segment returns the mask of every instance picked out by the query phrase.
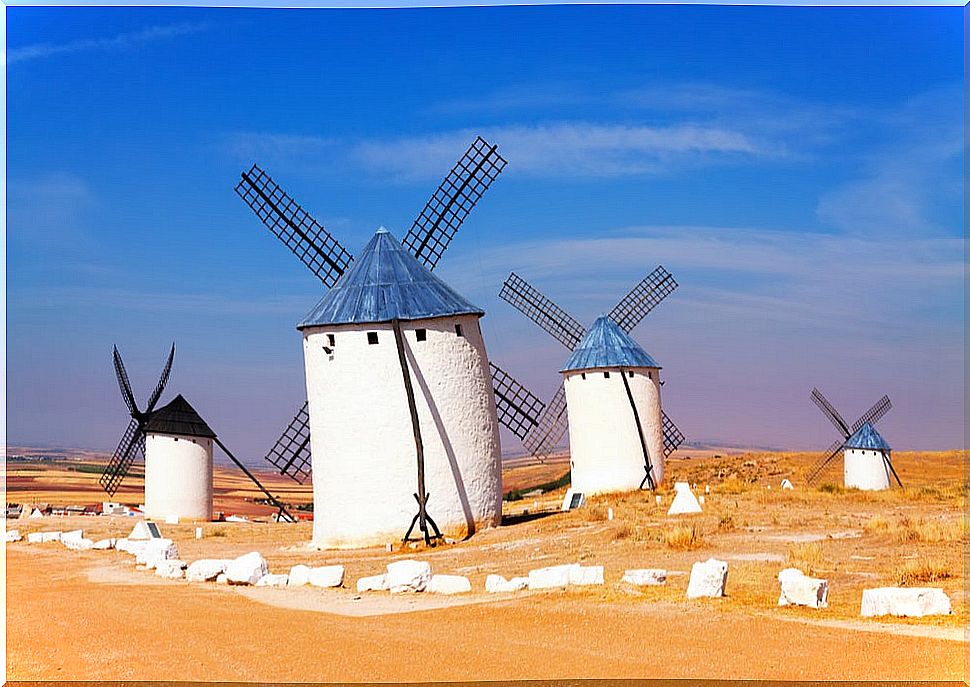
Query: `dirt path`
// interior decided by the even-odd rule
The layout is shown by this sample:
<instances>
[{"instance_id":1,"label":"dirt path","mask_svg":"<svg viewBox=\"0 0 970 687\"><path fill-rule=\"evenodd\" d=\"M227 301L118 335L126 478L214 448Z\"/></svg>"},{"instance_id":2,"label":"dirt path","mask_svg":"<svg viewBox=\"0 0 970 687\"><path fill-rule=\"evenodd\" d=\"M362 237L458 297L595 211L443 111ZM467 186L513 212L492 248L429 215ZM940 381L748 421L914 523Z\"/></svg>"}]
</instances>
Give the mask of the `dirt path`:
<instances>
[{"instance_id":1,"label":"dirt path","mask_svg":"<svg viewBox=\"0 0 970 687\"><path fill-rule=\"evenodd\" d=\"M962 642L856 630L830 623L810 625L703 604L656 602L613 604L559 592L398 614L357 617L274 606L214 585L125 583L126 570L92 583L89 569L67 553L40 557L7 547L8 677L12 679L320 681L376 681L679 677L805 679L962 679Z\"/></svg>"}]
</instances>

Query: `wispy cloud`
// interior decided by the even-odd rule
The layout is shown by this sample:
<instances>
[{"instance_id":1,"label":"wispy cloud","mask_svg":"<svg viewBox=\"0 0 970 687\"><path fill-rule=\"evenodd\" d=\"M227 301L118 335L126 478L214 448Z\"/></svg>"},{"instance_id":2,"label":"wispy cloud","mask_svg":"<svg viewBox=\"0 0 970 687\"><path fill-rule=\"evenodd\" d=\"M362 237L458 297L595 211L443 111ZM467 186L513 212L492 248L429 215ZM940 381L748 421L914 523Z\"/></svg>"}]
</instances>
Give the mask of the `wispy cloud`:
<instances>
[{"instance_id":1,"label":"wispy cloud","mask_svg":"<svg viewBox=\"0 0 970 687\"><path fill-rule=\"evenodd\" d=\"M114 36L102 38L80 39L63 43L41 43L7 49L6 59L8 66L17 63L60 55L89 51L114 50L127 48L157 40L198 33L207 30L210 26L206 23L181 23L177 24L151 26L138 31L122 33Z\"/></svg>"},{"instance_id":2,"label":"wispy cloud","mask_svg":"<svg viewBox=\"0 0 970 687\"><path fill-rule=\"evenodd\" d=\"M56 252L76 250L80 244L90 242L90 237L83 227L83 220L97 205L97 195L85 180L74 174L63 172L53 172L36 177L11 179L8 188L8 236L14 243Z\"/></svg>"}]
</instances>

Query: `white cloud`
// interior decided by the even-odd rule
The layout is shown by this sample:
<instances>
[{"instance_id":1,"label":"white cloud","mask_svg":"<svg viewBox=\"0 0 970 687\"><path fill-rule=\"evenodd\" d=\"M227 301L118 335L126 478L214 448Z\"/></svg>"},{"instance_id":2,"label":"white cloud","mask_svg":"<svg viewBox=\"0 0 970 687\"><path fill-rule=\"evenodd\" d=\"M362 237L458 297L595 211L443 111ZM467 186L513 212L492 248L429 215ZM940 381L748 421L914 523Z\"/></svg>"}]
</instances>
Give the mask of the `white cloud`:
<instances>
[{"instance_id":1,"label":"white cloud","mask_svg":"<svg viewBox=\"0 0 970 687\"><path fill-rule=\"evenodd\" d=\"M178 24L152 26L138 31L122 33L111 37L92 39L80 39L59 44L42 43L7 49L6 60L8 65L31 60L66 54L88 51L121 49L156 40L197 33L208 29L208 23L182 23Z\"/></svg>"}]
</instances>

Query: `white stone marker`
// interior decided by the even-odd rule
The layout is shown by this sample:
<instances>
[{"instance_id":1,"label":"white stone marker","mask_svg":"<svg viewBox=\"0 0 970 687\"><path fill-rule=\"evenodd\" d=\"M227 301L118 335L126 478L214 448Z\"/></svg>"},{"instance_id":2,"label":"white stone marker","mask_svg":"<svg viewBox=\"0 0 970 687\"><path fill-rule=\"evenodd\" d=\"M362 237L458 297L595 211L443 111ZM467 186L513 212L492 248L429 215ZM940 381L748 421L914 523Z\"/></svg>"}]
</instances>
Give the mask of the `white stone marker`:
<instances>
[{"instance_id":1,"label":"white stone marker","mask_svg":"<svg viewBox=\"0 0 970 687\"><path fill-rule=\"evenodd\" d=\"M582 566L578 565L570 568L569 575L569 584L578 586L599 585L604 585L604 570L603 566Z\"/></svg>"},{"instance_id":2,"label":"white stone marker","mask_svg":"<svg viewBox=\"0 0 970 687\"><path fill-rule=\"evenodd\" d=\"M356 585L357 592L374 591L386 591L388 588L386 574L380 574L380 575L365 577L358 579Z\"/></svg>"},{"instance_id":3,"label":"white stone marker","mask_svg":"<svg viewBox=\"0 0 970 687\"><path fill-rule=\"evenodd\" d=\"M338 587L342 585L344 574L344 568L341 564L340 565L327 566L311 568L307 577L308 582L311 586L327 588Z\"/></svg>"},{"instance_id":4,"label":"white stone marker","mask_svg":"<svg viewBox=\"0 0 970 687\"><path fill-rule=\"evenodd\" d=\"M201 559L191 563L186 570L186 580L194 582L202 582L215 580L220 575L224 573L226 567L231 561L231 559Z\"/></svg>"},{"instance_id":5,"label":"white stone marker","mask_svg":"<svg viewBox=\"0 0 970 687\"><path fill-rule=\"evenodd\" d=\"M36 532L34 533L29 533L27 538L29 543L44 543L56 541L59 541L61 536L61 532Z\"/></svg>"},{"instance_id":6,"label":"white stone marker","mask_svg":"<svg viewBox=\"0 0 970 687\"><path fill-rule=\"evenodd\" d=\"M244 585L250 585L254 584L262 577L268 573L268 567L264 558L257 552L251 552L232 560L226 567L225 572L227 580L230 584Z\"/></svg>"},{"instance_id":7,"label":"white stone marker","mask_svg":"<svg viewBox=\"0 0 970 687\"><path fill-rule=\"evenodd\" d=\"M656 495L655 497L656 505L661 507L662 503L662 496L660 495Z\"/></svg>"},{"instance_id":8,"label":"white stone marker","mask_svg":"<svg viewBox=\"0 0 970 687\"><path fill-rule=\"evenodd\" d=\"M73 531L63 532L60 537L60 541L66 546L68 546L72 543L78 542L84 538L82 530L78 529Z\"/></svg>"},{"instance_id":9,"label":"white stone marker","mask_svg":"<svg viewBox=\"0 0 970 687\"><path fill-rule=\"evenodd\" d=\"M636 586L659 586L665 584L667 574L666 570L660 569L634 569L625 571L621 581Z\"/></svg>"},{"instance_id":10,"label":"white stone marker","mask_svg":"<svg viewBox=\"0 0 970 687\"><path fill-rule=\"evenodd\" d=\"M607 518L610 522L614 519L614 514L613 509L614 508L610 507L608 509Z\"/></svg>"},{"instance_id":11,"label":"white stone marker","mask_svg":"<svg viewBox=\"0 0 970 687\"><path fill-rule=\"evenodd\" d=\"M203 528L201 527L196 527L195 530L195 538L198 539L202 539L203 537Z\"/></svg>"},{"instance_id":12,"label":"white stone marker","mask_svg":"<svg viewBox=\"0 0 970 687\"><path fill-rule=\"evenodd\" d=\"M428 588L429 592L443 594L455 594L471 592L471 585L469 579L463 576L435 574L431 578Z\"/></svg>"},{"instance_id":13,"label":"white stone marker","mask_svg":"<svg viewBox=\"0 0 970 687\"><path fill-rule=\"evenodd\" d=\"M288 585L288 575L284 574L266 574L255 583L255 586L278 587L284 587Z\"/></svg>"},{"instance_id":14,"label":"white stone marker","mask_svg":"<svg viewBox=\"0 0 970 687\"><path fill-rule=\"evenodd\" d=\"M579 564L567 564L531 570L528 575L529 585L529 590L560 588L564 588L569 584L571 571L575 568L579 568Z\"/></svg>"},{"instance_id":15,"label":"white stone marker","mask_svg":"<svg viewBox=\"0 0 970 687\"><path fill-rule=\"evenodd\" d=\"M6 543L12 543L22 541L22 537L18 530L10 530L6 532Z\"/></svg>"},{"instance_id":16,"label":"white stone marker","mask_svg":"<svg viewBox=\"0 0 970 687\"><path fill-rule=\"evenodd\" d=\"M179 557L178 548L171 539L152 539L148 540L136 555L136 564L144 565L150 568L155 568L158 562L165 560L176 559Z\"/></svg>"},{"instance_id":17,"label":"white stone marker","mask_svg":"<svg viewBox=\"0 0 970 687\"><path fill-rule=\"evenodd\" d=\"M422 592L426 590L432 576L430 564L424 561L408 560L402 560L387 564L386 583L390 593L415 592Z\"/></svg>"},{"instance_id":18,"label":"white stone marker","mask_svg":"<svg viewBox=\"0 0 970 687\"><path fill-rule=\"evenodd\" d=\"M794 488L792 482L786 478L782 480L781 485L782 490L793 490Z\"/></svg>"},{"instance_id":19,"label":"white stone marker","mask_svg":"<svg viewBox=\"0 0 970 687\"><path fill-rule=\"evenodd\" d=\"M116 538L107 538L96 541L91 548L97 550L107 550L114 549L116 545Z\"/></svg>"},{"instance_id":20,"label":"white stone marker","mask_svg":"<svg viewBox=\"0 0 970 687\"><path fill-rule=\"evenodd\" d=\"M687 591L687 598L710 597L722 597L724 594L728 570L728 563L711 558L704 562L698 562L693 564Z\"/></svg>"},{"instance_id":21,"label":"white stone marker","mask_svg":"<svg viewBox=\"0 0 970 687\"><path fill-rule=\"evenodd\" d=\"M217 584L223 584L228 585L229 583L228 579L225 573L220 573L215 580Z\"/></svg>"},{"instance_id":22,"label":"white stone marker","mask_svg":"<svg viewBox=\"0 0 970 687\"><path fill-rule=\"evenodd\" d=\"M491 574L487 576L485 583L485 591L489 593L506 593L519 591L528 587L529 581L529 577L514 577L509 580L500 575L495 574Z\"/></svg>"},{"instance_id":23,"label":"white stone marker","mask_svg":"<svg viewBox=\"0 0 970 687\"><path fill-rule=\"evenodd\" d=\"M781 587L781 591L778 603L779 606L792 605L806 606L814 608L827 608L828 581L826 580L809 577L796 568L788 568L781 571L778 576Z\"/></svg>"},{"instance_id":24,"label":"white stone marker","mask_svg":"<svg viewBox=\"0 0 970 687\"><path fill-rule=\"evenodd\" d=\"M701 506L692 491L689 484L685 482L677 482L674 486L676 494L667 513L669 515L692 514L702 512Z\"/></svg>"},{"instance_id":25,"label":"white stone marker","mask_svg":"<svg viewBox=\"0 0 970 687\"><path fill-rule=\"evenodd\" d=\"M949 598L940 588L909 588L885 587L864 590L861 607L861 616L869 617L886 615L916 617L935 615L948 615L951 611L951 603Z\"/></svg>"},{"instance_id":26,"label":"white stone marker","mask_svg":"<svg viewBox=\"0 0 970 687\"><path fill-rule=\"evenodd\" d=\"M179 579L183 577L183 571L187 565L184 561L176 559L159 560L154 570L156 575L164 578L173 579Z\"/></svg>"},{"instance_id":27,"label":"white stone marker","mask_svg":"<svg viewBox=\"0 0 970 687\"><path fill-rule=\"evenodd\" d=\"M310 567L299 563L298 565L292 566L288 575L288 586L303 586L309 584Z\"/></svg>"},{"instance_id":28,"label":"white stone marker","mask_svg":"<svg viewBox=\"0 0 970 687\"><path fill-rule=\"evenodd\" d=\"M62 542L68 549L82 551L91 549L94 545L94 541L83 537L79 539L62 539Z\"/></svg>"}]
</instances>

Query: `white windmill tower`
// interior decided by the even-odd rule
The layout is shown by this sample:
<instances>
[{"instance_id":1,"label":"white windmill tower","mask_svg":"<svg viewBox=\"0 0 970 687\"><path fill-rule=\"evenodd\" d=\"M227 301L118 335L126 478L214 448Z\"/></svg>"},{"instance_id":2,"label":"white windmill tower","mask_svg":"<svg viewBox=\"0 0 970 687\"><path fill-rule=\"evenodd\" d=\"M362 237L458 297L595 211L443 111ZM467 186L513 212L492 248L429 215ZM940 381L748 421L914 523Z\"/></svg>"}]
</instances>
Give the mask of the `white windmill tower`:
<instances>
[{"instance_id":1,"label":"white windmill tower","mask_svg":"<svg viewBox=\"0 0 970 687\"><path fill-rule=\"evenodd\" d=\"M547 406L537 425L523 440L524 447L541 460L551 453L569 426L572 479L572 489L589 493L630 490L647 486L654 488L663 481L665 459L683 442L684 436L664 412L661 406L659 365L628 335L652 309L677 288L678 284L662 266L658 267L642 280L605 316L599 318L588 332L560 307L514 273L504 282L500 296L529 317L573 352L562 371L564 382Z\"/></svg>"},{"instance_id":2,"label":"white windmill tower","mask_svg":"<svg viewBox=\"0 0 970 687\"><path fill-rule=\"evenodd\" d=\"M816 387L810 393L813 401L838 430L841 437L827 449L820 459L810 469L805 480L810 484L814 483L831 468L837 465L837 458L842 455L844 462L843 470L845 487L867 490L878 490L890 488L890 473L901 488L902 483L891 462L891 449L883 437L875 430L874 425L892 406L888 396L884 396L850 426L845 421L835 408Z\"/></svg>"},{"instance_id":3,"label":"white windmill tower","mask_svg":"<svg viewBox=\"0 0 970 687\"><path fill-rule=\"evenodd\" d=\"M163 407L155 409L170 375L175 349L173 344L161 376L143 411L139 410L120 354L115 346L113 350L113 362L120 389L132 419L98 482L110 496L114 496L138 455L144 457L144 500L146 517L164 519L171 517L189 520L210 520L213 513L213 444L217 445L256 485L287 520L292 519L283 506L228 449L218 438L215 433L183 396L179 395Z\"/></svg>"},{"instance_id":4,"label":"white windmill tower","mask_svg":"<svg viewBox=\"0 0 970 687\"><path fill-rule=\"evenodd\" d=\"M640 488L650 480L656 485L663 481L664 465L660 365L608 317L603 316L597 319L562 368L568 413L572 489L588 494L628 491Z\"/></svg>"},{"instance_id":5,"label":"white windmill tower","mask_svg":"<svg viewBox=\"0 0 970 687\"><path fill-rule=\"evenodd\" d=\"M401 243L385 230L379 230L356 259L263 171L255 166L243 174L236 191L266 225L330 290L298 327L303 334L308 399L265 458L281 473L302 482L314 471L314 544L322 548L367 546L409 536L416 524L427 543L444 533L460 538L501 519L501 472L498 422L505 424L520 437L535 424L544 404L487 359L478 320L484 313L431 273L463 221L507 163L492 146L479 137L444 179Z\"/></svg>"}]
</instances>

